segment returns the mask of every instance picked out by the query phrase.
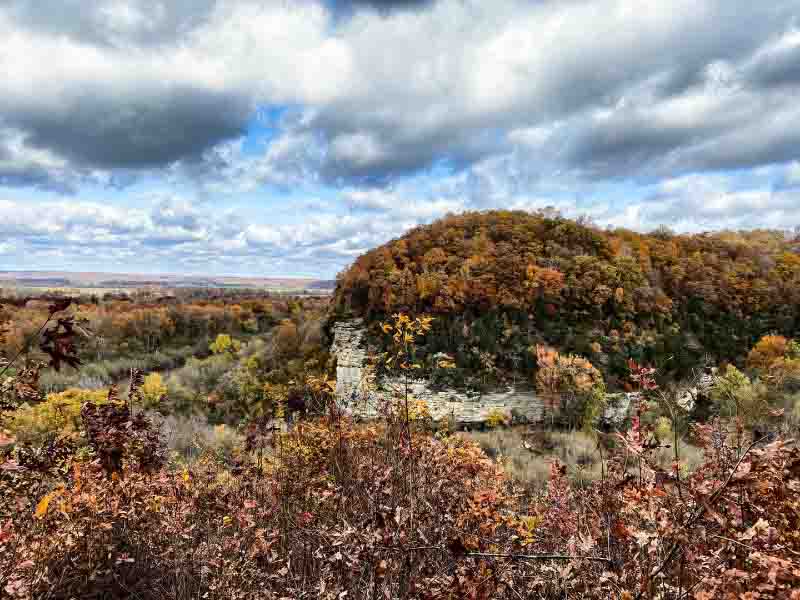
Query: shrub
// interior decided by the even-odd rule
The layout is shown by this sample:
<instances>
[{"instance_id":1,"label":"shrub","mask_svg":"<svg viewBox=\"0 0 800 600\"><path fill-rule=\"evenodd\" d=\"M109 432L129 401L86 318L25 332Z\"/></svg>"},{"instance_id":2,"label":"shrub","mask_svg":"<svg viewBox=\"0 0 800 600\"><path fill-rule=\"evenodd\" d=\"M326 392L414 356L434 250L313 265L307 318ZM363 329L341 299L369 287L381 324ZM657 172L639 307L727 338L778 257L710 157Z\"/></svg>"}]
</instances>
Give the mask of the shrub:
<instances>
[{"instance_id":1,"label":"shrub","mask_svg":"<svg viewBox=\"0 0 800 600\"><path fill-rule=\"evenodd\" d=\"M167 394L167 388L163 381L162 376L158 373L151 373L145 377L141 390L143 403L146 408L156 408L161 402Z\"/></svg>"},{"instance_id":2,"label":"shrub","mask_svg":"<svg viewBox=\"0 0 800 600\"><path fill-rule=\"evenodd\" d=\"M485 425L491 429L509 425L511 421L511 415L502 410L496 408L489 411Z\"/></svg>"},{"instance_id":3,"label":"shrub","mask_svg":"<svg viewBox=\"0 0 800 600\"><path fill-rule=\"evenodd\" d=\"M734 416L741 419L743 423L751 427L766 420L770 414L770 407L768 391L762 383L753 382L733 365L729 365L724 373L715 377L710 394L719 407L719 413L724 416Z\"/></svg>"},{"instance_id":4,"label":"shrub","mask_svg":"<svg viewBox=\"0 0 800 600\"><path fill-rule=\"evenodd\" d=\"M549 347L537 345L535 351L539 369L536 376L537 389L545 395L555 396L560 399L562 412L568 415L579 415L583 426L590 428L605 404L605 385L601 373L585 358L573 355L563 355Z\"/></svg>"},{"instance_id":5,"label":"shrub","mask_svg":"<svg viewBox=\"0 0 800 600\"><path fill-rule=\"evenodd\" d=\"M785 356L789 348L789 341L785 337L778 335L769 335L762 337L749 353L746 361L749 368L767 371L776 360Z\"/></svg>"},{"instance_id":6,"label":"shrub","mask_svg":"<svg viewBox=\"0 0 800 600\"><path fill-rule=\"evenodd\" d=\"M214 354L231 353L237 353L241 348L241 343L237 340L232 339L230 335L226 334L218 334L214 342L210 344L209 348Z\"/></svg>"},{"instance_id":7,"label":"shrub","mask_svg":"<svg viewBox=\"0 0 800 600\"><path fill-rule=\"evenodd\" d=\"M80 431L80 413L82 405L87 402L102 404L107 401L108 390L86 390L73 388L60 393L50 393L44 402L30 406L24 406L11 413L8 419L8 428L21 443L34 443L41 442L51 435L61 435L77 439Z\"/></svg>"},{"instance_id":8,"label":"shrub","mask_svg":"<svg viewBox=\"0 0 800 600\"><path fill-rule=\"evenodd\" d=\"M673 437L673 433L672 429L673 425L672 421L667 417L661 416L656 419L654 428L654 432L658 440L663 443L669 443Z\"/></svg>"}]
</instances>

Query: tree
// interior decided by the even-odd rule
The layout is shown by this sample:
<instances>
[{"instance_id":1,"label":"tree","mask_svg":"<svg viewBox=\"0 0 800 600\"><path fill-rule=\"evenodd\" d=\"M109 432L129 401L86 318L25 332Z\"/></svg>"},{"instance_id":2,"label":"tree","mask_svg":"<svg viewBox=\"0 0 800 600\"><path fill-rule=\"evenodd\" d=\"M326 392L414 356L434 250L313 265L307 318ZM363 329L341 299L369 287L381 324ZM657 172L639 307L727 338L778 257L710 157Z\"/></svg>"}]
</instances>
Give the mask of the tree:
<instances>
[{"instance_id":1,"label":"tree","mask_svg":"<svg viewBox=\"0 0 800 600\"><path fill-rule=\"evenodd\" d=\"M549 347L537 345L535 351L539 369L536 376L536 386L541 393L557 395L561 398L561 404L568 414L583 414L582 426L591 427L595 418L605 403L605 385L601 373L585 358L573 355L563 355Z\"/></svg>"},{"instance_id":2,"label":"tree","mask_svg":"<svg viewBox=\"0 0 800 600\"><path fill-rule=\"evenodd\" d=\"M786 355L789 348L789 341L785 337L778 335L767 335L760 339L747 356L747 365L749 368L766 371L779 359Z\"/></svg>"},{"instance_id":3,"label":"tree","mask_svg":"<svg viewBox=\"0 0 800 600\"><path fill-rule=\"evenodd\" d=\"M215 354L229 353L234 354L241 349L241 342L232 338L229 334L218 334L214 342L210 344L209 349Z\"/></svg>"}]
</instances>

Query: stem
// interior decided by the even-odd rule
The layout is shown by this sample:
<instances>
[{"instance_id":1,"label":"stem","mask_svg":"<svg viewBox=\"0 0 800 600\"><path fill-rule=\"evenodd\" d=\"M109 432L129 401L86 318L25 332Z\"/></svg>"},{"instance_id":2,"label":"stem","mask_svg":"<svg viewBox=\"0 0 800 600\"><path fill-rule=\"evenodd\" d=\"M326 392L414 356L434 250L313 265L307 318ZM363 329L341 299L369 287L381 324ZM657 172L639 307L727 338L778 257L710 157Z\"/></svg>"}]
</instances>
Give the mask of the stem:
<instances>
[{"instance_id":1,"label":"stem","mask_svg":"<svg viewBox=\"0 0 800 600\"><path fill-rule=\"evenodd\" d=\"M518 560L582 560L603 562L612 563L611 559L606 557L590 556L585 556L563 555L557 554L537 555L491 553L468 552L463 556L472 557L483 557L506 558Z\"/></svg>"}]
</instances>

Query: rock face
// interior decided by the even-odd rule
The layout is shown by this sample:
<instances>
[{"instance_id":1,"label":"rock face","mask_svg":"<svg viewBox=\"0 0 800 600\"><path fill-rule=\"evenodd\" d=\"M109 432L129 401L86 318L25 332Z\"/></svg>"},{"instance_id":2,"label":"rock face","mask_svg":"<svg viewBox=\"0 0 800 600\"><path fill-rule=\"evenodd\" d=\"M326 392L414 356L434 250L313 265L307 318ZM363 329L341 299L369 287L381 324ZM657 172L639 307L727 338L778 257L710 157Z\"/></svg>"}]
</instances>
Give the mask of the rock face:
<instances>
[{"instance_id":1,"label":"rock face","mask_svg":"<svg viewBox=\"0 0 800 600\"><path fill-rule=\"evenodd\" d=\"M336 394L340 401L351 396L359 390L363 375L363 366L367 357L367 353L364 347L366 330L362 319L356 319L348 321L342 321L335 324L333 328L334 339L331 348L331 353L337 357L337 363Z\"/></svg>"},{"instance_id":2,"label":"rock face","mask_svg":"<svg viewBox=\"0 0 800 600\"><path fill-rule=\"evenodd\" d=\"M518 390L497 391L473 397L454 389L433 389L425 379L408 382L407 392L415 399L424 400L434 420L448 420L459 428L482 427L494 414L504 415L506 421L516 423L539 423L545 421L546 413L545 404L534 390ZM334 337L330 352L337 357L337 400L342 407L356 417L366 419L377 418L383 406L394 398L403 398L406 392L406 383L396 379L386 380L377 385L375 390L368 391L364 383L365 372L364 365L368 354L366 346L367 333L362 319L336 322L332 329ZM599 419L611 426L624 422L631 403L629 398L619 397Z\"/></svg>"},{"instance_id":3,"label":"rock face","mask_svg":"<svg viewBox=\"0 0 800 600\"><path fill-rule=\"evenodd\" d=\"M533 423L542 421L544 409L543 404L532 391L502 391L485 394L480 397L471 397L462 392L451 389L432 389L426 380L417 380L408 382L408 393L410 398L424 400L433 419L449 421L459 428L481 427L494 414L501 414L506 422L523 423ZM341 404L358 417L367 419L377 417L385 404L393 399L401 399L405 397L406 383L395 378L381 383L376 391L366 394L352 394L339 397Z\"/></svg>"},{"instance_id":4,"label":"rock face","mask_svg":"<svg viewBox=\"0 0 800 600\"><path fill-rule=\"evenodd\" d=\"M607 405L602 415L598 419L598 423L603 427L610 429L618 429L622 427L629 415L632 407L642 396L638 393L625 393L607 394L606 399Z\"/></svg>"}]
</instances>

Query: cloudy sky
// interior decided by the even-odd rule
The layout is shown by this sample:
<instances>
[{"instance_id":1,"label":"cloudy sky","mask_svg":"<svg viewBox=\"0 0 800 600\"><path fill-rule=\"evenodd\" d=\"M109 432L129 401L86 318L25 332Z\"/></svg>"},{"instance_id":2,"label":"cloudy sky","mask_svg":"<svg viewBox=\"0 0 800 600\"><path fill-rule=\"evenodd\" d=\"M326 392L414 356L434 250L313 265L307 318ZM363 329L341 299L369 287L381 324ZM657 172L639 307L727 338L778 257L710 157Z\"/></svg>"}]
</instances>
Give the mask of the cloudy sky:
<instances>
[{"instance_id":1,"label":"cloudy sky","mask_svg":"<svg viewBox=\"0 0 800 600\"><path fill-rule=\"evenodd\" d=\"M532 209L554 206L568 216L589 215L597 224L649 230L662 223L680 231L756 227L789 228L800 225L800 0L91 0L0 0L0 269L48 269L310 276L332 277L362 251L449 212L497 207Z\"/></svg>"}]
</instances>

